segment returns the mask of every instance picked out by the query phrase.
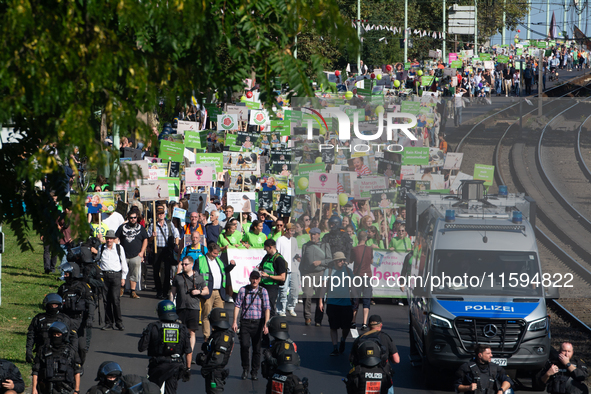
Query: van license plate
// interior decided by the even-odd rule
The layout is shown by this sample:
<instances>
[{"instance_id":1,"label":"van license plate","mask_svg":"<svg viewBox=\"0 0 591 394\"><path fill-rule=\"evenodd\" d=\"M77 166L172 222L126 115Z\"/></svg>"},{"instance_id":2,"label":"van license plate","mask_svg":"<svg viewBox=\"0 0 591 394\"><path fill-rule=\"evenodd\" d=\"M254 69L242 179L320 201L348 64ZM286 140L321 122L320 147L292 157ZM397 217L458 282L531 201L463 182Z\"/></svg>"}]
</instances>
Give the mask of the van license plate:
<instances>
[{"instance_id":1,"label":"van license plate","mask_svg":"<svg viewBox=\"0 0 591 394\"><path fill-rule=\"evenodd\" d=\"M500 366L507 366L507 359L505 358L492 358L491 361L492 362Z\"/></svg>"}]
</instances>

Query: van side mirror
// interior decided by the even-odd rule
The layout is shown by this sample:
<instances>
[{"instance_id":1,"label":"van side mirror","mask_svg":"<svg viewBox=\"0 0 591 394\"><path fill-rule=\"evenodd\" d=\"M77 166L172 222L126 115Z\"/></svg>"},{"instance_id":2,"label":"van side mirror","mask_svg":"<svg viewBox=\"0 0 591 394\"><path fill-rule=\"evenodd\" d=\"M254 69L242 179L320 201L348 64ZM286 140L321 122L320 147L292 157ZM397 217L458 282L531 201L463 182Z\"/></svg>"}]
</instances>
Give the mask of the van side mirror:
<instances>
[{"instance_id":1,"label":"van side mirror","mask_svg":"<svg viewBox=\"0 0 591 394\"><path fill-rule=\"evenodd\" d=\"M548 299L559 299L559 291L558 287L552 286L548 286L550 287L545 287L544 290L545 298Z\"/></svg>"}]
</instances>

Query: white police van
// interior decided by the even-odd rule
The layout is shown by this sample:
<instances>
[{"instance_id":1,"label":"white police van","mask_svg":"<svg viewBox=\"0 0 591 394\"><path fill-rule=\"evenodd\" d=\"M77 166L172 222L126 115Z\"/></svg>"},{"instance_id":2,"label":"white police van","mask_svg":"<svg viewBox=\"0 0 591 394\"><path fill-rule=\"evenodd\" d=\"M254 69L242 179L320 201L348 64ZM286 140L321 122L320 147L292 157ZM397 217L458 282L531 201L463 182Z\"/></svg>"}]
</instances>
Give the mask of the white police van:
<instances>
[{"instance_id":1,"label":"white police van","mask_svg":"<svg viewBox=\"0 0 591 394\"><path fill-rule=\"evenodd\" d=\"M433 195L412 191L407 194L407 233L416 237L407 272L408 282L406 288L409 306L411 358L428 373L436 369L455 369L473 357L475 346L482 344L491 345L493 361L509 370L537 372L548 359L550 348L550 333L545 298L557 298L556 287L548 287L548 275L542 272L534 233L536 204L534 200L523 195L506 194L484 197L482 181L464 181L459 195Z\"/></svg>"}]
</instances>

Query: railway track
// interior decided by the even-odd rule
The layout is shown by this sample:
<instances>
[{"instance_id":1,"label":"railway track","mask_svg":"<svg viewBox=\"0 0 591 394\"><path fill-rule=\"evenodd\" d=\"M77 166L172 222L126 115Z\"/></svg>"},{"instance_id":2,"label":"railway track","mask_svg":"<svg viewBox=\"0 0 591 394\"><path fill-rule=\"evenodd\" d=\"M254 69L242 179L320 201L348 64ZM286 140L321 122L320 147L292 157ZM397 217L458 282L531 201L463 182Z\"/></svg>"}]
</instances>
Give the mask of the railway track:
<instances>
[{"instance_id":1,"label":"railway track","mask_svg":"<svg viewBox=\"0 0 591 394\"><path fill-rule=\"evenodd\" d=\"M459 151L469 141L476 140L478 144L491 144L498 140L492 154L478 152L480 163L495 164L495 178L497 185L507 185L511 189L523 192L535 198L539 205L536 229L543 269L553 275L572 273L574 288L562 289L560 301L552 300L551 305L562 317L591 335L591 311L580 299L591 296L591 249L589 243L591 228L591 205L585 201L585 196L591 196L591 173L584 159L591 156L591 152L581 148L582 132L585 124L591 123L590 117L577 118L576 114L589 113L589 109L581 110L587 103L559 100L549 100L545 105L545 125L541 133L535 131L535 127L527 127L528 122L535 126L537 107L521 115L526 124L526 128L519 127L522 123L516 113L517 106L522 104L516 103L487 117L473 127L462 139L455 151ZM509 119L509 126L486 128L482 134L484 121L490 119L498 120L499 116ZM571 96L579 92L587 92L587 86L581 86L573 91L562 94ZM567 178L564 173L564 167L571 169ZM572 130L578 120L579 126Z\"/></svg>"}]
</instances>

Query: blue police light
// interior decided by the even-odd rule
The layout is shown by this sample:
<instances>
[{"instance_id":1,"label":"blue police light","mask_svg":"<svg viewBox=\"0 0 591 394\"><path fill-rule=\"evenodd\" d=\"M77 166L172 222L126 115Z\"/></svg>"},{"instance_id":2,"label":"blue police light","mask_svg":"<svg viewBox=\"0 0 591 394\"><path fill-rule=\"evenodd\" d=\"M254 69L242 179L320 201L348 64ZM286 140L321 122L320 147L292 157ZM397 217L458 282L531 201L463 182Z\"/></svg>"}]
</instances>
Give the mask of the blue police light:
<instances>
[{"instance_id":1,"label":"blue police light","mask_svg":"<svg viewBox=\"0 0 591 394\"><path fill-rule=\"evenodd\" d=\"M508 194L508 190L506 185L500 185L498 188L498 195L501 196L507 196Z\"/></svg>"},{"instance_id":2,"label":"blue police light","mask_svg":"<svg viewBox=\"0 0 591 394\"><path fill-rule=\"evenodd\" d=\"M513 212L512 221L514 223L522 223L522 212L516 211Z\"/></svg>"},{"instance_id":3,"label":"blue police light","mask_svg":"<svg viewBox=\"0 0 591 394\"><path fill-rule=\"evenodd\" d=\"M455 220L455 210L446 210L445 217L445 221L448 222L454 222Z\"/></svg>"}]
</instances>

